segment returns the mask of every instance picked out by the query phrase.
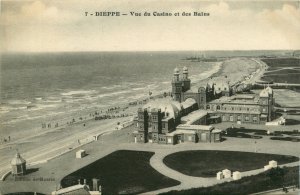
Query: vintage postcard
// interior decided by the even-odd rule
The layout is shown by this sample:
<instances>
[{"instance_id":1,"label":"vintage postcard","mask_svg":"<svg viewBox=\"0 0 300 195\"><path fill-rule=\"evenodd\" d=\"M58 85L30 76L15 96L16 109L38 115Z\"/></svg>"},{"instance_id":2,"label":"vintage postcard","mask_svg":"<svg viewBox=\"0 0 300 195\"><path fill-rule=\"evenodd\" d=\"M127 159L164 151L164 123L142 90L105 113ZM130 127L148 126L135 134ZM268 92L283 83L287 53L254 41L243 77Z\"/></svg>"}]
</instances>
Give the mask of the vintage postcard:
<instances>
[{"instance_id":1,"label":"vintage postcard","mask_svg":"<svg viewBox=\"0 0 300 195\"><path fill-rule=\"evenodd\" d=\"M102 0L1 0L0 5L0 52L0 194L6 195L91 194L173 194L299 194L300 114L300 0L165 0Z\"/></svg>"}]
</instances>

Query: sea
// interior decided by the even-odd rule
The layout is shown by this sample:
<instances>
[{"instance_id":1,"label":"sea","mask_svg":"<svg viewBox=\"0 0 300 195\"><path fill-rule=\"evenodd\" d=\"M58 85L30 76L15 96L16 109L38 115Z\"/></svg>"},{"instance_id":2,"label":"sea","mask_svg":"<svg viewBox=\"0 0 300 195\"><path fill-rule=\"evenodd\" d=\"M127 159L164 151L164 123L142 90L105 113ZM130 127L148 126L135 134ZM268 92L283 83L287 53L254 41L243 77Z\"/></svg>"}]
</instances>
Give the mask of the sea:
<instances>
[{"instance_id":1,"label":"sea","mask_svg":"<svg viewBox=\"0 0 300 195\"><path fill-rule=\"evenodd\" d=\"M174 68L182 69L182 67L187 66L189 70L189 76L193 83L198 83L208 78L219 71L221 63L185 60L186 58L193 57L225 57L240 56L267 55L274 54L274 51L231 51L215 51L197 52L193 51L179 52L81 52L37 53L5 53L1 55L0 80L0 137L7 135L12 128L21 126L23 121L38 121L38 123L56 118L67 117L72 117L84 110L94 110L105 109L116 106L127 105L131 102L144 99L148 97L150 91L153 96L171 91L171 82ZM285 52L277 51L281 54Z\"/></svg>"}]
</instances>

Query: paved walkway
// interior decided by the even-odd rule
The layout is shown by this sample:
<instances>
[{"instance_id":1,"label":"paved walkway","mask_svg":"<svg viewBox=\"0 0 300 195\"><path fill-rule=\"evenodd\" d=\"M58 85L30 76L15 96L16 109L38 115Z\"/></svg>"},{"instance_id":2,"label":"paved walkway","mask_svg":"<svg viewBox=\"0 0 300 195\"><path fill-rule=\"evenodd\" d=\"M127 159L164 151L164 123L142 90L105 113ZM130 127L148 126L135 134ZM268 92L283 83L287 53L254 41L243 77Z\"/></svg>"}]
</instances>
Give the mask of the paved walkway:
<instances>
[{"instance_id":1,"label":"paved walkway","mask_svg":"<svg viewBox=\"0 0 300 195\"><path fill-rule=\"evenodd\" d=\"M190 150L200 150L198 144L183 144L181 145L172 146L177 148L175 149L158 149L160 150L155 149L155 153L150 160L150 165L159 172L164 175L168 177L181 182L181 184L176 186L171 187L157 190L149 192L143 193L144 195L149 194L157 194L174 190L181 190L195 188L212 186L223 182L232 181L232 179L228 179L218 180L214 177L210 178L197 177L185 175L175 170L170 168L163 163L164 157L175 152ZM229 150L226 146L221 148L218 146L225 146L221 144L212 143L214 144L204 143L200 143L202 150ZM243 172L241 173L242 177L254 175L264 172L264 168ZM287 166L295 166L299 165L299 162L290 163L282 165L280 167ZM247 144L246 147L238 148L239 150L244 151L249 151L249 146L247 150ZM233 147L236 144L232 144ZM213 147L208 147L213 145Z\"/></svg>"}]
</instances>

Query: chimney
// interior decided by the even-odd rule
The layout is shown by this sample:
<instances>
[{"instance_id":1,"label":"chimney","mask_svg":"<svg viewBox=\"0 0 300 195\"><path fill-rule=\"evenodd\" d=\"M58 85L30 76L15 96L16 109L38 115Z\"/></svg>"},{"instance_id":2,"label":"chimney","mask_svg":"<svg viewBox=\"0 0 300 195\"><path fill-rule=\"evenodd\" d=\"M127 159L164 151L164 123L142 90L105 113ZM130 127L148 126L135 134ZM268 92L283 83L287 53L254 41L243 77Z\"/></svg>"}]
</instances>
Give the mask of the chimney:
<instances>
[{"instance_id":1,"label":"chimney","mask_svg":"<svg viewBox=\"0 0 300 195\"><path fill-rule=\"evenodd\" d=\"M86 179L84 179L84 185L86 185Z\"/></svg>"},{"instance_id":2,"label":"chimney","mask_svg":"<svg viewBox=\"0 0 300 195\"><path fill-rule=\"evenodd\" d=\"M81 184L81 180L79 178L78 180L78 184L80 185Z\"/></svg>"}]
</instances>

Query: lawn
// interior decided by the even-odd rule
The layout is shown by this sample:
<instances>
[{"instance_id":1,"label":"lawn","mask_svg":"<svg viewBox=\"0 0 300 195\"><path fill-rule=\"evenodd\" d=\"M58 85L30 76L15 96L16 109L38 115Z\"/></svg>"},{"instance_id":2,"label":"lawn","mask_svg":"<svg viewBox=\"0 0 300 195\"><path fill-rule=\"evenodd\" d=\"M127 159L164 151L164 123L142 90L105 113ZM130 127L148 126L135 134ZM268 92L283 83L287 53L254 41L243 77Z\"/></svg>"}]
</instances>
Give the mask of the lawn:
<instances>
[{"instance_id":1,"label":"lawn","mask_svg":"<svg viewBox=\"0 0 300 195\"><path fill-rule=\"evenodd\" d=\"M163 194L165 195L170 194L170 195L193 194L198 194L221 195L242 195L255 193L264 191L268 190L281 188L284 186L299 186L299 167L297 166L295 167L288 167L273 169L253 176L245 177L240 180L229 182L227 182L213 186L209 187L195 188L186 190L178 191L171 191ZM284 194L283 192L280 194Z\"/></svg>"},{"instance_id":2,"label":"lawn","mask_svg":"<svg viewBox=\"0 0 300 195\"><path fill-rule=\"evenodd\" d=\"M215 177L217 172L224 169L228 169L234 171L240 171L240 172L252 170L262 168L271 160L276 160L280 164L284 164L292 162L298 161L298 157L281 155L258 153L245 152L231 151L219 151L200 150L196 151L186 151L174 153L167 156L162 160L167 166L184 174L192 176L205 177Z\"/></svg>"},{"instance_id":3,"label":"lawn","mask_svg":"<svg viewBox=\"0 0 300 195\"><path fill-rule=\"evenodd\" d=\"M149 161L151 157L155 153L151 152L131 151L121 150L110 154L107 156L67 176L63 179L61 183L63 187L71 186L78 183L78 179L87 179L87 184L91 185L91 179L96 178L100 179L100 183L102 186L102 190L103 194L135 194L159 189L173 186L181 184L179 182L169 178L161 174L154 169L150 166Z\"/></svg>"},{"instance_id":4,"label":"lawn","mask_svg":"<svg viewBox=\"0 0 300 195\"><path fill-rule=\"evenodd\" d=\"M279 71L273 72L266 72L262 78L262 80L269 81L273 81L279 83L286 83L284 82L291 83L300 83L300 73L298 68L300 63L300 60L295 58L276 58L272 59L262 59L269 67L268 71L277 70ZM293 70L289 70L285 69L279 70L277 69L280 68L285 68L283 67L287 67L296 68Z\"/></svg>"}]
</instances>

